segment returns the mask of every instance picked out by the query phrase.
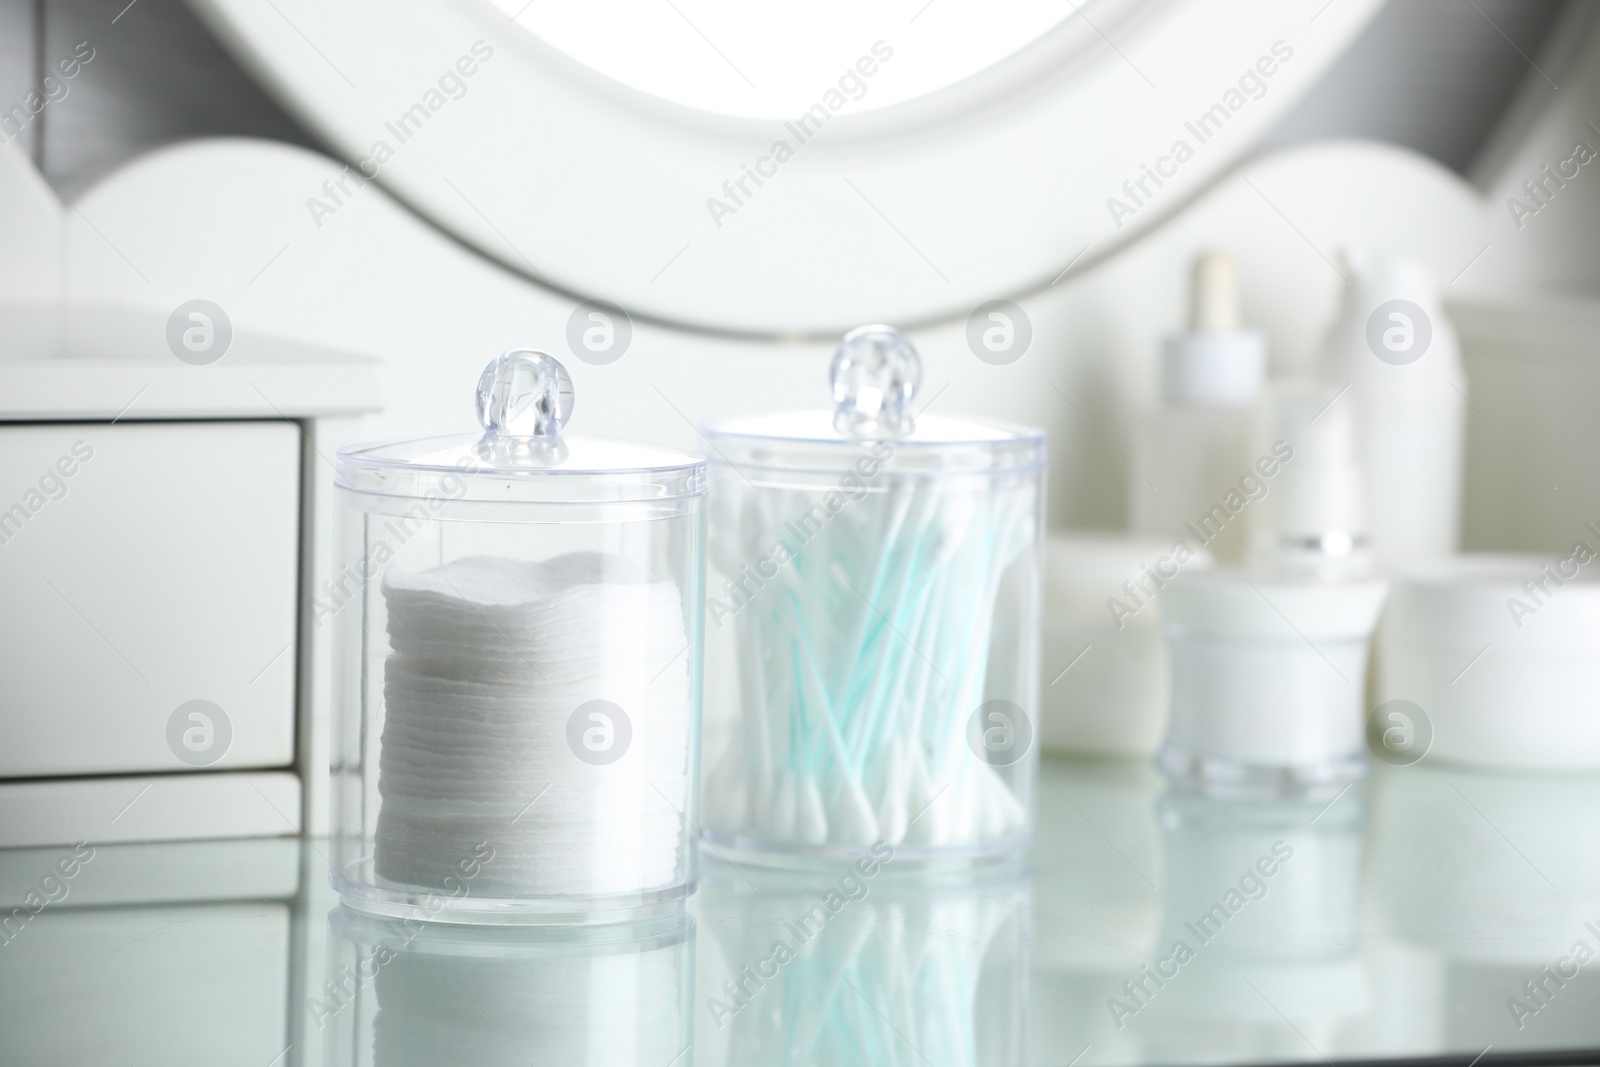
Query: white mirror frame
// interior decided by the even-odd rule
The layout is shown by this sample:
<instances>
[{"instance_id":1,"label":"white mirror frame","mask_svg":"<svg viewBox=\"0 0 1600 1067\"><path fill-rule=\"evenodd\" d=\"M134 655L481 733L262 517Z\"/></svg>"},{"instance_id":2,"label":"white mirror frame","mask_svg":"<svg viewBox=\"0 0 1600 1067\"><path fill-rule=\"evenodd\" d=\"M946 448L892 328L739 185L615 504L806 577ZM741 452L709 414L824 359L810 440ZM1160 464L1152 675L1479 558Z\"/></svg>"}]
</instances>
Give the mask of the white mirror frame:
<instances>
[{"instance_id":1,"label":"white mirror frame","mask_svg":"<svg viewBox=\"0 0 1600 1067\"><path fill-rule=\"evenodd\" d=\"M486 0L190 0L216 33L283 103L352 165L344 189L307 190L307 210L326 226L360 186L360 169L431 222L510 269L575 298L610 301L643 318L700 330L767 336L833 334L868 320L911 325L966 315L985 300L1035 291L1098 262L1205 188L1320 76L1377 9L1381 0L1101 0L996 66L925 97L854 115L846 108L806 144L781 123L715 115L650 97L582 66L521 28ZM736 201L724 187L745 173L741 165L773 172ZM1216 104L1225 110L1203 143L1193 123ZM402 143L395 121L420 105L424 114ZM1244 91L1233 93L1247 72L1270 70ZM794 153L779 165L772 146L782 139ZM1178 161L1171 151L1181 139L1193 154Z\"/></svg>"}]
</instances>

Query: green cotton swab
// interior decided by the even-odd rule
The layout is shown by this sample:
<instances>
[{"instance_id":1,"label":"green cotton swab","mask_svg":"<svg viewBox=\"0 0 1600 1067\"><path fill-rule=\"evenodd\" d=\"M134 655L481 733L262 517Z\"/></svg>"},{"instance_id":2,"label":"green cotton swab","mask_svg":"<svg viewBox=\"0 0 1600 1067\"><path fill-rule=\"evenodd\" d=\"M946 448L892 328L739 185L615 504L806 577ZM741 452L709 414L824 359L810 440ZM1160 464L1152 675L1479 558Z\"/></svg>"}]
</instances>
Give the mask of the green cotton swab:
<instances>
[{"instance_id":1,"label":"green cotton swab","mask_svg":"<svg viewBox=\"0 0 1600 1067\"><path fill-rule=\"evenodd\" d=\"M902 551L891 547L882 553L885 560L897 553L904 561L895 587L896 595L888 607L904 623L906 615L919 616L924 612L937 580L937 567L922 563L929 554L936 560L938 554L924 553L928 535L938 516L937 494L924 492L924 507L918 530L909 547ZM884 703L900 695L897 689L884 690L884 683L895 674L893 667L896 656L901 664L907 663L916 649L900 647L906 643L904 626L890 623L886 619L883 625L895 635L890 645L894 656L877 656L875 672L870 676L875 685L865 707L866 737L870 740L882 716ZM862 766L870 751L863 750L859 752L858 767ZM925 575L920 582L913 582L916 574ZM856 664L860 663L862 650L858 650ZM919 584L920 590L911 593Z\"/></svg>"},{"instance_id":2,"label":"green cotton swab","mask_svg":"<svg viewBox=\"0 0 1600 1067\"><path fill-rule=\"evenodd\" d=\"M867 598L866 610L858 613L857 639L848 649L849 668L845 673L845 698L853 718L872 713L872 700L862 709L858 698L864 688L872 685L881 674L886 660L894 655L897 628L883 609L885 585L896 594L888 600L889 610L898 613L904 590L916 565L915 552L902 552L897 547L901 539L913 492L906 489L897 502L889 533L876 553L877 565ZM873 657L872 650L881 641L884 647L882 652ZM842 562L836 559L833 565L843 571ZM926 494L921 494L925 499L919 502L926 511ZM858 772L862 761L858 757L855 768ZM870 637L865 636L870 622Z\"/></svg>"},{"instance_id":3,"label":"green cotton swab","mask_svg":"<svg viewBox=\"0 0 1600 1067\"><path fill-rule=\"evenodd\" d=\"M895 497L894 509L887 529L884 533L881 544L886 546L893 545L898 539L914 496L908 487L896 485L890 491ZM858 653L849 661L849 669L846 673L845 691L850 689L860 662L859 651L864 647L865 629L870 619L869 614L861 614L850 647ZM882 550L877 555L878 564L867 597L874 602L881 592L881 585L891 557L890 551Z\"/></svg>"}]
</instances>

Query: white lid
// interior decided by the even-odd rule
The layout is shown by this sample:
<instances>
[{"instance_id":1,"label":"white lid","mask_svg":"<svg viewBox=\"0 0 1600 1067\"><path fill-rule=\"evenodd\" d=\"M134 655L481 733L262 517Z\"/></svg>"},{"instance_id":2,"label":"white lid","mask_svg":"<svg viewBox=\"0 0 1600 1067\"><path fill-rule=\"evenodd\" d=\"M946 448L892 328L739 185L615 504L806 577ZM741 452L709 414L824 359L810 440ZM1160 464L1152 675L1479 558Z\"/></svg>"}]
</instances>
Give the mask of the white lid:
<instances>
[{"instance_id":1,"label":"white lid","mask_svg":"<svg viewBox=\"0 0 1600 1067\"><path fill-rule=\"evenodd\" d=\"M1264 338L1258 332L1241 330L1227 333L1187 333L1169 336L1163 343L1162 392L1170 402L1211 406L1249 406L1259 395L1265 380L1266 351Z\"/></svg>"},{"instance_id":2,"label":"white lid","mask_svg":"<svg viewBox=\"0 0 1600 1067\"><path fill-rule=\"evenodd\" d=\"M1521 658L1533 670L1547 666L1542 657L1551 653L1575 653L1600 662L1600 565L1592 538L1585 542L1586 553L1532 554L1468 553L1416 561L1399 566L1394 576L1394 593L1383 625L1387 639L1409 646L1456 650L1493 647L1498 661Z\"/></svg>"},{"instance_id":3,"label":"white lid","mask_svg":"<svg viewBox=\"0 0 1600 1067\"><path fill-rule=\"evenodd\" d=\"M1363 641L1372 634L1387 591L1387 583L1377 579L1334 583L1296 572L1226 568L1185 574L1167 584L1158 595L1169 634L1254 643L1265 641Z\"/></svg>"}]
</instances>

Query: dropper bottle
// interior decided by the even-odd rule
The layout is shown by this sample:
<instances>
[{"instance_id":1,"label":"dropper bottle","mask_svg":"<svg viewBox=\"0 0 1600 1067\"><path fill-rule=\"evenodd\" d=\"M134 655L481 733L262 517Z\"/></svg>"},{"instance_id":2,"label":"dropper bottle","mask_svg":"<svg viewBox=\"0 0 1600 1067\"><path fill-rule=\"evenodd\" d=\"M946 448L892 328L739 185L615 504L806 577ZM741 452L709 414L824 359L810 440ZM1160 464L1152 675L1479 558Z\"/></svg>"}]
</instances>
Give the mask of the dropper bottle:
<instances>
[{"instance_id":1,"label":"dropper bottle","mask_svg":"<svg viewBox=\"0 0 1600 1067\"><path fill-rule=\"evenodd\" d=\"M1250 453L1252 416L1266 376L1266 347L1261 333L1241 327L1239 287L1234 263L1223 253L1202 254L1192 268L1190 328L1165 339L1162 356L1162 404L1139 420L1129 485L1131 527L1139 534L1163 538L1196 538L1223 563L1241 560L1246 542L1246 521L1222 504L1256 458Z\"/></svg>"}]
</instances>

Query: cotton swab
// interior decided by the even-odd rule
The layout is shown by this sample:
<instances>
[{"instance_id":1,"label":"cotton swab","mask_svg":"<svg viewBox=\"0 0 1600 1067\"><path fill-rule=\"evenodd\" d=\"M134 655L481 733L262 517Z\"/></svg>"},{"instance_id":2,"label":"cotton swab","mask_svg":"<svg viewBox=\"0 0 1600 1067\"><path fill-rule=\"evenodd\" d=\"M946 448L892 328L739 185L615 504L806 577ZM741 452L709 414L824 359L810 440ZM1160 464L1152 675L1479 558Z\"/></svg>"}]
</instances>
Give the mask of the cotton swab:
<instances>
[{"instance_id":1,"label":"cotton swab","mask_svg":"<svg viewBox=\"0 0 1600 1067\"><path fill-rule=\"evenodd\" d=\"M944 420L947 437L920 435L910 419L909 400L920 369L909 343L888 328L869 328L848 336L835 359L836 430L802 432L796 419L777 419L770 437L752 427L707 430L728 463L745 462L750 469L717 468L725 528L713 531L713 559L739 593L734 623L740 685L734 737L705 785L710 830L733 843L800 852L843 852L882 839L917 849L999 852L1028 834L1033 785L1030 765L997 768L969 737L969 723L988 699L1028 702L1037 685L1032 647L1014 647L1036 613L1037 540L1042 493L1042 435ZM850 484L827 470L864 471ZM747 577L759 559L759 582Z\"/></svg>"}]
</instances>

